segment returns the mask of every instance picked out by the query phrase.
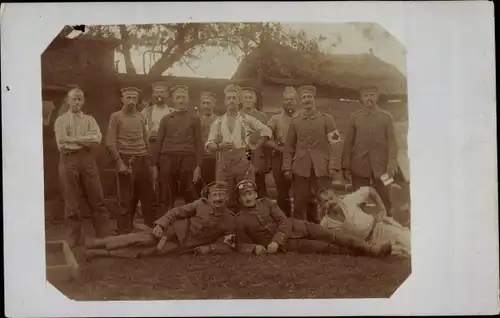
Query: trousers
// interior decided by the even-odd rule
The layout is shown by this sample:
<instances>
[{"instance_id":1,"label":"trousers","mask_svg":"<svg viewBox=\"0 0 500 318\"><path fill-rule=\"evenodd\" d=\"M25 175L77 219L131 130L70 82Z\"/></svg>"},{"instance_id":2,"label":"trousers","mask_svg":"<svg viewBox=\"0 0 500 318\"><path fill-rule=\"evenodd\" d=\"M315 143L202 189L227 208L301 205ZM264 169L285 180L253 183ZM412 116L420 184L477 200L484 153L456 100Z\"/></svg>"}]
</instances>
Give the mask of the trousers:
<instances>
[{"instance_id":1,"label":"trousers","mask_svg":"<svg viewBox=\"0 0 500 318\"><path fill-rule=\"evenodd\" d=\"M82 197L86 200L90 208L92 215L92 221L95 233L99 237L110 235L109 214L104 199L101 182L96 163L90 149L84 149L86 148L69 153L61 153L59 164L59 174L65 202L65 212L66 234L70 245L75 245L81 237L82 219L80 201Z\"/></svg>"},{"instance_id":2,"label":"trousers","mask_svg":"<svg viewBox=\"0 0 500 318\"><path fill-rule=\"evenodd\" d=\"M249 179L255 182L255 169L249 160L247 159L244 148L227 151L221 151L217 154L216 169L216 181L223 181L228 183L230 191L227 206L234 211L239 210L239 204L236 189L236 184L244 179Z\"/></svg>"},{"instance_id":3,"label":"trousers","mask_svg":"<svg viewBox=\"0 0 500 318\"><path fill-rule=\"evenodd\" d=\"M319 253L338 254L361 255L372 255L371 244L359 238L337 231L327 230L318 224L301 220L292 219L292 230L294 234L292 235L285 245L284 249L287 251L303 253Z\"/></svg>"},{"instance_id":4,"label":"trousers","mask_svg":"<svg viewBox=\"0 0 500 318\"><path fill-rule=\"evenodd\" d=\"M295 175L293 177L293 190L294 204L293 217L297 219L307 220L311 222L318 223L320 222L320 217L317 208L309 203L314 198L312 194L320 188L327 186L330 182L329 177L318 177L315 175L314 168L311 167L310 177L303 177Z\"/></svg>"},{"instance_id":5,"label":"trousers","mask_svg":"<svg viewBox=\"0 0 500 318\"><path fill-rule=\"evenodd\" d=\"M164 207L163 214L174 207L175 201L178 194L183 197L186 204L194 201L199 198L199 194L197 194L193 181L193 174L196 164L194 155L178 155L162 154L160 157L160 169L162 186L161 201L164 202Z\"/></svg>"},{"instance_id":6,"label":"trousers","mask_svg":"<svg viewBox=\"0 0 500 318\"><path fill-rule=\"evenodd\" d=\"M118 219L118 231L121 233L130 233L133 229L133 222L138 201L140 201L145 224L150 227L157 218L152 206L153 198L152 193L154 192L152 174L150 161L147 155L133 156L121 154L120 157L125 164L131 168L131 173L122 174L118 174L118 179L120 190L120 215Z\"/></svg>"},{"instance_id":7,"label":"trousers","mask_svg":"<svg viewBox=\"0 0 500 318\"><path fill-rule=\"evenodd\" d=\"M287 179L282 171L282 165L283 155L280 151L275 151L273 156L272 167L272 172L276 187L277 191L277 204L287 217L291 217L291 204L290 199L291 181Z\"/></svg>"},{"instance_id":8,"label":"trousers","mask_svg":"<svg viewBox=\"0 0 500 318\"><path fill-rule=\"evenodd\" d=\"M202 181L197 183L196 186L196 190L199 195L204 186L214 181L215 181L216 176L216 161L215 157L211 156L205 156L201 169L201 173Z\"/></svg>"}]
</instances>

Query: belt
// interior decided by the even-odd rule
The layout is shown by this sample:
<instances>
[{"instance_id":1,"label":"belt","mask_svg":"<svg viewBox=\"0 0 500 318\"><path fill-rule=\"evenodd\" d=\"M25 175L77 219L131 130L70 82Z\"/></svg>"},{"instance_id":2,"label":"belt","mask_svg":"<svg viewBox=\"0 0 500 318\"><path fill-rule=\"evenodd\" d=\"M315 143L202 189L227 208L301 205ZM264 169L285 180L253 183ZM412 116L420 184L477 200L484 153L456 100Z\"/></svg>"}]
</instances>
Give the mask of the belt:
<instances>
[{"instance_id":1,"label":"belt","mask_svg":"<svg viewBox=\"0 0 500 318\"><path fill-rule=\"evenodd\" d=\"M225 149L221 149L222 152L228 152L239 151L246 150L246 147L239 147L241 148Z\"/></svg>"},{"instance_id":2,"label":"belt","mask_svg":"<svg viewBox=\"0 0 500 318\"><path fill-rule=\"evenodd\" d=\"M138 154L125 154L121 153L119 154L121 158L123 156L130 157L143 157L148 155L148 153Z\"/></svg>"},{"instance_id":3,"label":"belt","mask_svg":"<svg viewBox=\"0 0 500 318\"><path fill-rule=\"evenodd\" d=\"M65 156L68 156L77 154L90 151L88 150L90 149L80 148L82 149L66 150L61 151L61 154Z\"/></svg>"}]
</instances>

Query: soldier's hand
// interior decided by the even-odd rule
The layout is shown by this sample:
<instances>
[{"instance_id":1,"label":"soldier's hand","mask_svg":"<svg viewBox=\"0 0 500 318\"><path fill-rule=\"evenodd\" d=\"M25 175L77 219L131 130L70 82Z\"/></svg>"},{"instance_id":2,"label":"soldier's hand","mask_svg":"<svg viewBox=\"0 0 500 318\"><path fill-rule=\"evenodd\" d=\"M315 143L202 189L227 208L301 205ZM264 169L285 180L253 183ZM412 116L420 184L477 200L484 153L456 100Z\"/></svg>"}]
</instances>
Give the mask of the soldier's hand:
<instances>
[{"instance_id":1,"label":"soldier's hand","mask_svg":"<svg viewBox=\"0 0 500 318\"><path fill-rule=\"evenodd\" d=\"M339 171L337 170L331 169L330 171L329 169L329 174L330 180L339 180L340 178Z\"/></svg>"},{"instance_id":2,"label":"soldier's hand","mask_svg":"<svg viewBox=\"0 0 500 318\"><path fill-rule=\"evenodd\" d=\"M77 138L68 136L64 137L61 140L62 143L75 143L77 142Z\"/></svg>"},{"instance_id":3,"label":"soldier's hand","mask_svg":"<svg viewBox=\"0 0 500 318\"><path fill-rule=\"evenodd\" d=\"M343 171L343 177L345 180L350 182L352 178L350 171L351 170L345 169Z\"/></svg>"},{"instance_id":4,"label":"soldier's hand","mask_svg":"<svg viewBox=\"0 0 500 318\"><path fill-rule=\"evenodd\" d=\"M284 174L285 178L289 179L287 180L292 180L292 172L290 171L285 171Z\"/></svg>"},{"instance_id":5,"label":"soldier's hand","mask_svg":"<svg viewBox=\"0 0 500 318\"><path fill-rule=\"evenodd\" d=\"M156 225L153 230L153 235L158 238L161 238L163 235L163 227L160 225Z\"/></svg>"},{"instance_id":6,"label":"soldier's hand","mask_svg":"<svg viewBox=\"0 0 500 318\"><path fill-rule=\"evenodd\" d=\"M267 253L273 254L277 252L279 247L279 244L275 242L271 242L267 247Z\"/></svg>"},{"instance_id":7,"label":"soldier's hand","mask_svg":"<svg viewBox=\"0 0 500 318\"><path fill-rule=\"evenodd\" d=\"M211 249L210 246L206 245L202 245L204 246L199 246L195 248L194 253L196 255L204 255L210 253Z\"/></svg>"},{"instance_id":8,"label":"soldier's hand","mask_svg":"<svg viewBox=\"0 0 500 318\"><path fill-rule=\"evenodd\" d=\"M193 174L193 183L197 183L201 178L201 168L197 166L194 171Z\"/></svg>"},{"instance_id":9,"label":"soldier's hand","mask_svg":"<svg viewBox=\"0 0 500 318\"><path fill-rule=\"evenodd\" d=\"M119 159L117 163L117 169L119 173L126 173L128 169L126 165L125 165L121 159Z\"/></svg>"},{"instance_id":10,"label":"soldier's hand","mask_svg":"<svg viewBox=\"0 0 500 318\"><path fill-rule=\"evenodd\" d=\"M259 255L263 254L267 252L265 247L260 245L256 245L255 248L255 255Z\"/></svg>"}]
</instances>

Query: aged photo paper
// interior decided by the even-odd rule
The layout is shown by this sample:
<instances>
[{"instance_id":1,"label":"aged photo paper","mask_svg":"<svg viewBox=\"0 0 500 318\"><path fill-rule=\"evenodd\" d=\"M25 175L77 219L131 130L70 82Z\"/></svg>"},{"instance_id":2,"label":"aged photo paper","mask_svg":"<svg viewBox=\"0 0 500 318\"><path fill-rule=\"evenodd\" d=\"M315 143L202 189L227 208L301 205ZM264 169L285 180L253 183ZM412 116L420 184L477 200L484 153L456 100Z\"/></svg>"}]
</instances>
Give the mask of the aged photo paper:
<instances>
[{"instance_id":1,"label":"aged photo paper","mask_svg":"<svg viewBox=\"0 0 500 318\"><path fill-rule=\"evenodd\" d=\"M485 314L498 312L498 231L495 132L496 121L492 6L485 2L415 3L364 2L354 3L242 3L54 4L6 5L2 7L2 100L4 160L6 316L137 316L274 315ZM27 27L12 18L20 15L35 22Z\"/></svg>"}]
</instances>

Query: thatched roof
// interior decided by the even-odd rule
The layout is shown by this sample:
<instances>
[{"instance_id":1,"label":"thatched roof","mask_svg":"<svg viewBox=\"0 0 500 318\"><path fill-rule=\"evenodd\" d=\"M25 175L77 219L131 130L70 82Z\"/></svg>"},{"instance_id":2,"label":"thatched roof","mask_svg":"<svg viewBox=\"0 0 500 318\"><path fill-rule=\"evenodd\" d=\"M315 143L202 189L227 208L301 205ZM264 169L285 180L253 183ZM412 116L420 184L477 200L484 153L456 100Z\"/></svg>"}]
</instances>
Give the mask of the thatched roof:
<instances>
[{"instance_id":1,"label":"thatched roof","mask_svg":"<svg viewBox=\"0 0 500 318\"><path fill-rule=\"evenodd\" d=\"M378 86L381 94L388 95L407 95L406 77L394 66L371 54L351 55L338 55L319 53L313 53L291 49L272 42L256 49L242 60L232 79L253 78L258 78L260 69L262 74L262 80L266 83L288 85L315 84L318 88L318 92L322 90L338 96L352 96L361 85L374 84Z\"/></svg>"}]
</instances>

